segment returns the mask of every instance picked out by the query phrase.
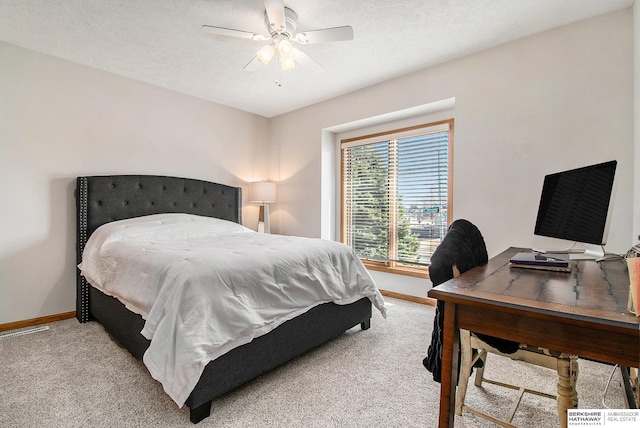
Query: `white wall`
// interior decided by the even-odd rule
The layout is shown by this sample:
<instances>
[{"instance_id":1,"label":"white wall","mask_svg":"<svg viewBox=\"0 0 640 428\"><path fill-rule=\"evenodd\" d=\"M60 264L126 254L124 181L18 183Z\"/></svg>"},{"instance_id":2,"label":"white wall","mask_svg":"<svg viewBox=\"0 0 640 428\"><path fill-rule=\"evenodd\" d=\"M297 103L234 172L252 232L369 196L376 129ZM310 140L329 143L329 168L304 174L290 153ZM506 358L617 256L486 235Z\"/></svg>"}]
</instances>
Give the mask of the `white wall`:
<instances>
[{"instance_id":1,"label":"white wall","mask_svg":"<svg viewBox=\"0 0 640 428\"><path fill-rule=\"evenodd\" d=\"M485 235L491 256L510 245L539 246L531 233L543 174L614 158L619 159L618 188L608 251L624 252L640 232L640 185L633 189L633 182L640 182L640 120L635 120L635 164L634 168L633 36L639 39L639 5L627 10L557 29L390 81L269 120L260 117L5 44L0 42L0 195L4 196L0 219L0 324L75 310L75 235L74 180L77 175L140 173L186 176L236 185L259 179L279 180L278 203L270 207L274 232L306 236L321 236L323 227L321 190L323 172L331 176L336 170L323 162L323 131L347 123L455 97L454 218L465 217L477 223ZM424 297L430 285L419 279L373 272L381 288ZM244 213L246 226L254 227L258 207L247 203ZM640 111L640 85L636 76L636 118ZM635 69L640 69L638 43L635 48ZM269 152L269 165L262 162Z\"/></svg>"},{"instance_id":2,"label":"white wall","mask_svg":"<svg viewBox=\"0 0 640 428\"><path fill-rule=\"evenodd\" d=\"M617 190L607 251L625 252L632 244L633 178L634 170L633 75L633 13L628 9L543 33L377 85L271 119L271 178L279 180L279 202L272 208L272 229L280 233L320 237L322 232L321 193L322 172L331 170L322 166L322 130L346 123L455 97L455 125L453 202L454 218L466 218L477 224L483 233L491 257L510 246L561 248L570 244L536 237L532 233L544 174L614 159L618 159ZM412 289L423 297L430 286L398 275L377 276L379 288L403 292Z\"/></svg>"},{"instance_id":3,"label":"white wall","mask_svg":"<svg viewBox=\"0 0 640 428\"><path fill-rule=\"evenodd\" d=\"M262 161L267 145L268 119L44 55L0 42L0 194L3 200L0 218L0 324L75 310L75 206L74 193L76 176L131 173L185 176L245 187L245 202L248 191L245 182L265 178L266 168ZM256 204L247 204L244 211L245 225L256 228L257 208Z\"/></svg>"},{"instance_id":4,"label":"white wall","mask_svg":"<svg viewBox=\"0 0 640 428\"><path fill-rule=\"evenodd\" d=\"M634 203L633 214L633 228L634 244L640 244L640 1L635 1L633 8L634 23L633 27L634 45L634 76L635 74L634 84L635 92L634 90L635 109L634 114L635 122L635 146L634 163L635 167L634 182L634 194L633 199Z\"/></svg>"}]
</instances>

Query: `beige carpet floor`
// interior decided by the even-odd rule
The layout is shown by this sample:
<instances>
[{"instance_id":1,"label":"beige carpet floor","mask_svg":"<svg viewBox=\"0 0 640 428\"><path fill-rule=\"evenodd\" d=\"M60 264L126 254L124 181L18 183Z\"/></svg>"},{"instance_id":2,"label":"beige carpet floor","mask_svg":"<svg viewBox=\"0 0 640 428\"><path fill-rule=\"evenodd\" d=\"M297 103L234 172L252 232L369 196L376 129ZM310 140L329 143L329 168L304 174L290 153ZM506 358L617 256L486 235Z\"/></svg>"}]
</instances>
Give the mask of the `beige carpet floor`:
<instances>
[{"instance_id":1,"label":"beige carpet floor","mask_svg":"<svg viewBox=\"0 0 640 428\"><path fill-rule=\"evenodd\" d=\"M388 319L375 312L370 330L351 329L340 337L214 401L211 416L200 423L201 427L437 427L439 386L421 364L430 340L434 308L409 302L387 298ZM50 324L48 330L21 336L0 339L0 427L191 427L187 407L180 409L164 393L160 384L150 377L144 365L113 341L97 322L82 324L73 319ZM520 379L527 384L554 394L555 372L490 355L485 375L498 380ZM578 389L581 408L603 408L602 392L613 368L609 366L581 359ZM558 427L554 401L539 397L525 397L514 422L524 427ZM515 392L490 385L478 389L470 383L467 401L473 406L500 414L507 412ZM606 398L606 406L620 409L624 403L619 379L616 373ZM495 426L468 413L456 419L456 427L490 427Z\"/></svg>"}]
</instances>

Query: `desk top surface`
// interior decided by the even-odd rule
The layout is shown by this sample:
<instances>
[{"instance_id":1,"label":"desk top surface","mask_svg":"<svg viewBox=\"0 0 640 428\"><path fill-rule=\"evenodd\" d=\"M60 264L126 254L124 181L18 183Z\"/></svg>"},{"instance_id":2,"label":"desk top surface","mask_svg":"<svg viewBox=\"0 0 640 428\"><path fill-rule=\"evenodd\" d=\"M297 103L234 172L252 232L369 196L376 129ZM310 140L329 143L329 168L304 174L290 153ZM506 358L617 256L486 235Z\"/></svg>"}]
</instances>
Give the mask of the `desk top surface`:
<instances>
[{"instance_id":1,"label":"desk top surface","mask_svg":"<svg viewBox=\"0 0 640 428\"><path fill-rule=\"evenodd\" d=\"M506 311L524 311L542 316L550 316L564 318L579 322L583 321L607 324L613 326L637 330L640 335L640 318L627 311L627 305L629 293L629 277L625 259L598 262L587 260L574 260L571 272L560 272L509 267L509 260L515 253L529 250L521 248L510 248L488 261L487 265L479 266L430 290L429 297L466 305L499 307Z\"/></svg>"}]
</instances>

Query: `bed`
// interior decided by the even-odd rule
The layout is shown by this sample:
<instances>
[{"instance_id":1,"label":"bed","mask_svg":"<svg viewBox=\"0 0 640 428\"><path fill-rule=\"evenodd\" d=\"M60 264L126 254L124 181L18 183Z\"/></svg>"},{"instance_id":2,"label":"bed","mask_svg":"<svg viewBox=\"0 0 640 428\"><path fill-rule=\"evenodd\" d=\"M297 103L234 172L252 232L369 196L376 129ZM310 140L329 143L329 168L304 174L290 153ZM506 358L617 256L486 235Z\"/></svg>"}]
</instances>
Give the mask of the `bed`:
<instances>
[{"instance_id":1,"label":"bed","mask_svg":"<svg viewBox=\"0 0 640 428\"><path fill-rule=\"evenodd\" d=\"M186 178L144 175L116 175L112 176L86 176L77 178L76 200L77 204L77 263L81 264L87 243L94 232L103 225L107 227L141 218L145 221L156 216L173 215L224 220L242 225L242 189L221 184ZM358 325L364 330L369 329L373 303L384 313L384 303L379 297L356 297L353 302L338 304L331 302L319 303L302 313L277 325L274 329L228 351L207 363L184 403L190 408L190 421L196 423L209 416L213 399L340 335L345 331ZM78 268L76 316L81 323L96 320L136 358L143 359L152 342L142 334L146 322L142 315L131 310L120 300L90 284Z\"/></svg>"}]
</instances>

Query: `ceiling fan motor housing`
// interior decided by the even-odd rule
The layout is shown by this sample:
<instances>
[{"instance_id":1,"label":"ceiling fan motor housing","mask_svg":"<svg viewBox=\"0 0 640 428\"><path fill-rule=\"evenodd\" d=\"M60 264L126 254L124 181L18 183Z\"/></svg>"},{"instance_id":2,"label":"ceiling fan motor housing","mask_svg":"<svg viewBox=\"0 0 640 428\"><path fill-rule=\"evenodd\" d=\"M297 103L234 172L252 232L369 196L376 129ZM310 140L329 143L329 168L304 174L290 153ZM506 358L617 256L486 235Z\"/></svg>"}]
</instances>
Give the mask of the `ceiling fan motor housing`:
<instances>
[{"instance_id":1,"label":"ceiling fan motor housing","mask_svg":"<svg viewBox=\"0 0 640 428\"><path fill-rule=\"evenodd\" d=\"M272 37L279 35L283 35L287 37L287 38L291 38L294 33L297 26L297 14L291 9L287 7L284 7L285 21L285 28L283 29L273 28L276 26L270 22L266 10L265 13L265 24L268 30Z\"/></svg>"}]
</instances>

